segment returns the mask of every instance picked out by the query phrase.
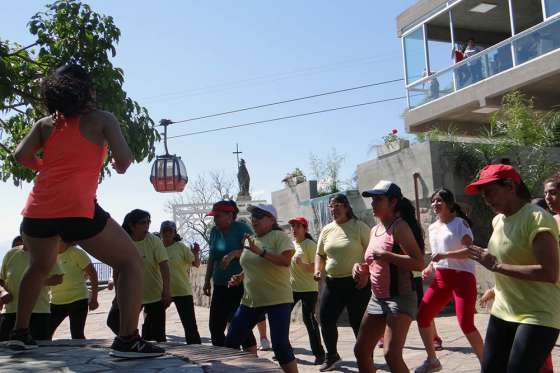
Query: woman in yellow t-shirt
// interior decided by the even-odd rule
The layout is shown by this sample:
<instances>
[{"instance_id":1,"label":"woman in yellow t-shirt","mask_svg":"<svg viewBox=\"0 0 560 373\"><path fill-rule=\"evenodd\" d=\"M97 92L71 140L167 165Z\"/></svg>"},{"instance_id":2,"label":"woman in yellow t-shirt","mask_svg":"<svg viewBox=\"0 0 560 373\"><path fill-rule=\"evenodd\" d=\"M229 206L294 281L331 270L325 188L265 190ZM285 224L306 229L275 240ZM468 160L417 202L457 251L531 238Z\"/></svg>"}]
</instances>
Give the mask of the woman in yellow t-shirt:
<instances>
[{"instance_id":1,"label":"woman in yellow t-shirt","mask_svg":"<svg viewBox=\"0 0 560 373\"><path fill-rule=\"evenodd\" d=\"M486 250L476 246L469 247L470 257L495 273L495 300L492 308L485 341L481 373L515 373L536 372L540 370L553 347L560 333L560 297L559 270L558 227L553 217L541 208L530 204L531 196L517 171L511 165L493 164L482 169L478 180L465 187L465 193L472 195L481 193L488 206L497 213L492 222L493 232Z\"/></svg>"},{"instance_id":2,"label":"woman in yellow t-shirt","mask_svg":"<svg viewBox=\"0 0 560 373\"><path fill-rule=\"evenodd\" d=\"M314 365L324 364L325 352L321 342L321 337L315 311L318 298L318 284L314 279L313 275L314 271L314 261L316 253L316 243L308 232L308 222L305 217L300 216L289 220L294 238L295 254L292 259L290 270L291 275L290 277L293 293L294 302L292 308L301 300L302 306L302 310L303 320L308 333L311 349L315 357Z\"/></svg>"},{"instance_id":3,"label":"woman in yellow t-shirt","mask_svg":"<svg viewBox=\"0 0 560 373\"><path fill-rule=\"evenodd\" d=\"M61 284L51 287L51 297L50 301L51 319L51 337L58 327L66 317L69 317L71 335L72 339L85 339L84 330L88 312L88 309L92 311L98 308L98 302L97 298L98 290L98 277L89 257L85 251L78 247L63 243L60 246L57 262L64 274L64 278ZM91 286L91 297L87 288L85 275L90 280Z\"/></svg>"},{"instance_id":4,"label":"woman in yellow t-shirt","mask_svg":"<svg viewBox=\"0 0 560 373\"><path fill-rule=\"evenodd\" d=\"M197 326L191 285L190 280L190 267L200 267L200 248L196 242L191 249L181 242L182 239L177 232L176 224L172 221L165 221L161 223L160 232L160 236L167 251L169 259L170 283L170 288L172 300L176 307L184 329L186 344L200 344L201 340Z\"/></svg>"},{"instance_id":5,"label":"woman in yellow t-shirt","mask_svg":"<svg viewBox=\"0 0 560 373\"><path fill-rule=\"evenodd\" d=\"M134 209L125 216L122 227L130 236L142 258L144 270L143 297L142 307L144 312L144 322L142 326L142 338L146 340L153 340L157 342L166 342L165 325L165 311L171 302L169 265L167 252L160 238L150 233L149 229L151 218L149 212L138 209ZM117 335L119 322L119 311L115 300L108 316L107 324ZM119 273L114 271L113 276L115 283L118 283ZM118 291L115 298L119 297Z\"/></svg>"},{"instance_id":6,"label":"woman in yellow t-shirt","mask_svg":"<svg viewBox=\"0 0 560 373\"><path fill-rule=\"evenodd\" d=\"M30 255L29 251L23 244L21 237L19 236L13 240L12 247L4 256L0 270L0 309L2 313L0 316L0 341L8 341L16 321L16 315L18 308L18 297L20 289L20 283L23 276L29 266ZM56 262L40 292L31 314L29 331L33 339L38 340L50 340L51 335L50 330L50 320L51 316L49 307L48 286L60 284L63 280L63 273Z\"/></svg>"},{"instance_id":7,"label":"woman in yellow t-shirt","mask_svg":"<svg viewBox=\"0 0 560 373\"><path fill-rule=\"evenodd\" d=\"M329 205L331 214L334 220L323 228L319 236L315 261L315 279L319 282L326 271L325 285L320 302L320 321L323 338L327 352L325 363L321 366L320 371L332 370L341 360L337 350L338 333L337 328L337 322L345 307L348 312L349 320L355 336L357 336L363 316L371 296L371 291L367 281L363 282L355 281L352 275L353 266L357 263L361 263L369 243L370 233L370 228L355 216L347 198L344 194L338 194L330 198Z\"/></svg>"},{"instance_id":8,"label":"woman in yellow t-shirt","mask_svg":"<svg viewBox=\"0 0 560 373\"><path fill-rule=\"evenodd\" d=\"M240 262L243 272L232 277L228 286L238 286L243 283L244 293L241 303L232 320L226 338L226 346L238 349L250 334L254 326L266 315L270 324L272 348L279 363L284 371L292 373L298 371L297 365L289 339L289 330L291 310L293 301L292 290L290 283L290 263L295 250L290 237L280 229L277 223L277 214L275 208L271 205L261 204L259 205L249 205L247 209L251 214L251 220L256 237L246 235L245 246L240 258Z\"/></svg>"}]
</instances>

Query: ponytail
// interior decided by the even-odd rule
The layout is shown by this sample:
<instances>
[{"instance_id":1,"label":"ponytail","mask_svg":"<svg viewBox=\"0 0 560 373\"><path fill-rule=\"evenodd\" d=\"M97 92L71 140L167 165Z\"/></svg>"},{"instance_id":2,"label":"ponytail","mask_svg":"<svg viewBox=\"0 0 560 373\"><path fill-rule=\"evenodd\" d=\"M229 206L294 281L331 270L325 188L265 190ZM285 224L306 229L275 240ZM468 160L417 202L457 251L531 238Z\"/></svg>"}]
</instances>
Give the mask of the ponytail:
<instances>
[{"instance_id":1,"label":"ponytail","mask_svg":"<svg viewBox=\"0 0 560 373\"><path fill-rule=\"evenodd\" d=\"M452 208L451 211L455 213L457 217L458 217L464 220L471 229L472 227L472 220L466 216L466 215L459 204L455 203Z\"/></svg>"},{"instance_id":2,"label":"ponytail","mask_svg":"<svg viewBox=\"0 0 560 373\"><path fill-rule=\"evenodd\" d=\"M308 232L305 233L305 238L310 240L314 242L316 242L312 235Z\"/></svg>"},{"instance_id":3,"label":"ponytail","mask_svg":"<svg viewBox=\"0 0 560 373\"><path fill-rule=\"evenodd\" d=\"M412 231L412 232L421 251L423 254L425 251L425 247L422 228L416 218L415 209L411 201L403 197L398 200L396 207L396 211L400 217L408 224Z\"/></svg>"}]
</instances>

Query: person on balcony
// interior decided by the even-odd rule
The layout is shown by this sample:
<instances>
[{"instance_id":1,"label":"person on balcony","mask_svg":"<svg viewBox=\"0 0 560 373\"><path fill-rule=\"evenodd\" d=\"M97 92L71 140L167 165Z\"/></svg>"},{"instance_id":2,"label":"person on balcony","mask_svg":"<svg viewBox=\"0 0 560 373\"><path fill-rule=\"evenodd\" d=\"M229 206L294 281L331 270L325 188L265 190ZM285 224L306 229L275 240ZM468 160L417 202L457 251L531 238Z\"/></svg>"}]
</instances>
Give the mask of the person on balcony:
<instances>
[{"instance_id":1,"label":"person on balcony","mask_svg":"<svg viewBox=\"0 0 560 373\"><path fill-rule=\"evenodd\" d=\"M480 60L472 58L483 49L475 44L475 40L471 37L467 42L464 49L464 59L471 59L471 61L467 63L468 68L467 70L469 75L468 77L470 85L481 80L482 80L482 64Z\"/></svg>"}]
</instances>

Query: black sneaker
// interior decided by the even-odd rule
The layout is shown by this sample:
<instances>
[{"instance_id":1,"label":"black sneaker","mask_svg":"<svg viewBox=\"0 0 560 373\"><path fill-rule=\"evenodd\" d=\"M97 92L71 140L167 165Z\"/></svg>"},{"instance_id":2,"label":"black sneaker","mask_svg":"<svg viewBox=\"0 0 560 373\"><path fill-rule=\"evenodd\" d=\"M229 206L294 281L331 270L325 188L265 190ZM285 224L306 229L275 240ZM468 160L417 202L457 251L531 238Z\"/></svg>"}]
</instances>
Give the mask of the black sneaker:
<instances>
[{"instance_id":1,"label":"black sneaker","mask_svg":"<svg viewBox=\"0 0 560 373\"><path fill-rule=\"evenodd\" d=\"M321 366L319 370L321 372L334 370L338 365L341 361L341 357L337 354L333 356L327 356L326 360L325 361Z\"/></svg>"},{"instance_id":2,"label":"black sneaker","mask_svg":"<svg viewBox=\"0 0 560 373\"><path fill-rule=\"evenodd\" d=\"M164 349L146 341L136 334L135 336L130 338L116 337L111 346L112 351L110 353L111 356L122 358L149 358L161 356L165 353Z\"/></svg>"},{"instance_id":3,"label":"black sneaker","mask_svg":"<svg viewBox=\"0 0 560 373\"><path fill-rule=\"evenodd\" d=\"M325 357L324 355L322 356L316 356L314 361L313 365L322 365L325 361Z\"/></svg>"},{"instance_id":4,"label":"black sneaker","mask_svg":"<svg viewBox=\"0 0 560 373\"><path fill-rule=\"evenodd\" d=\"M17 330L13 330L10 334L9 340L6 342L6 346L11 349L17 351L30 350L38 348L38 346L34 339L30 336L29 329L21 329Z\"/></svg>"}]
</instances>

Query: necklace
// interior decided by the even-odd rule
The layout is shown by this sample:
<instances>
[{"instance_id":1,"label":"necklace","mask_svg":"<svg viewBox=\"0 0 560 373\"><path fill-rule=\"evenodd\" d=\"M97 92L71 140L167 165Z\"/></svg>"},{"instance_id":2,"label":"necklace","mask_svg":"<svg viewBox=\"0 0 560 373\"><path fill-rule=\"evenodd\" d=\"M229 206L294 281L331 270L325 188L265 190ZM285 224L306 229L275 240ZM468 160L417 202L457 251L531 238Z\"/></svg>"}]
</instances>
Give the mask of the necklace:
<instances>
[{"instance_id":1,"label":"necklace","mask_svg":"<svg viewBox=\"0 0 560 373\"><path fill-rule=\"evenodd\" d=\"M386 234L388 231L399 218L397 217L386 227L384 232L378 235L379 226L378 224L374 233L375 238L376 237L380 237Z\"/></svg>"}]
</instances>

